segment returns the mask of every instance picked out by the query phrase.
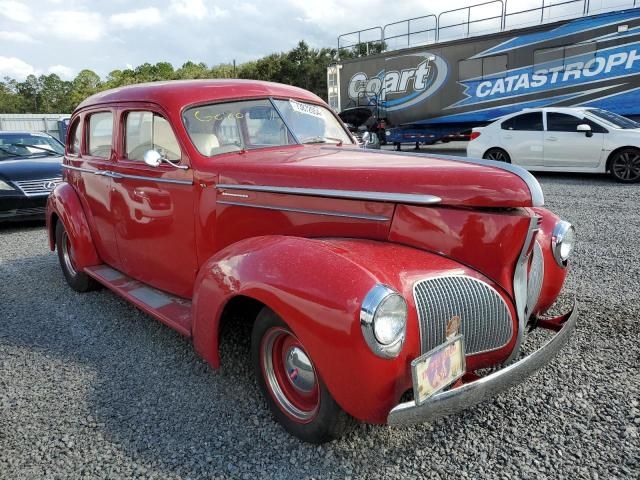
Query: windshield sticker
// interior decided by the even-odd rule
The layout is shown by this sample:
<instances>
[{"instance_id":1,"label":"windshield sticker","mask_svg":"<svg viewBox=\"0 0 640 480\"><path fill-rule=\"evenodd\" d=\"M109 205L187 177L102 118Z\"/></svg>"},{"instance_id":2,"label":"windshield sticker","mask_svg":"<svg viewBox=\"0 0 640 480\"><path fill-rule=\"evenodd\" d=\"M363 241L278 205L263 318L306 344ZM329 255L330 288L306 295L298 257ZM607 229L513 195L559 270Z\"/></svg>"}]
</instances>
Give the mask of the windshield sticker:
<instances>
[{"instance_id":1,"label":"windshield sticker","mask_svg":"<svg viewBox=\"0 0 640 480\"><path fill-rule=\"evenodd\" d=\"M292 108L295 112L320 118L323 118L322 111L320 107L313 105L299 102L290 99L289 102Z\"/></svg>"}]
</instances>

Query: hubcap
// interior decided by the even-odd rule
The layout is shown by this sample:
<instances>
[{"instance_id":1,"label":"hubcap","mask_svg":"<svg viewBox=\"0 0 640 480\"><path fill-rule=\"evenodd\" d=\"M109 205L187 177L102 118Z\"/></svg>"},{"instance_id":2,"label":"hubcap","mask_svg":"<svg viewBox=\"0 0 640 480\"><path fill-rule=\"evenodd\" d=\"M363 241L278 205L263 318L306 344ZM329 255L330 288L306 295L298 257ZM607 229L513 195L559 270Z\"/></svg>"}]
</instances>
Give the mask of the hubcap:
<instances>
[{"instance_id":1,"label":"hubcap","mask_svg":"<svg viewBox=\"0 0 640 480\"><path fill-rule=\"evenodd\" d=\"M315 373L312 365L308 357L302 349L296 346L288 350L285 360L285 365L287 376L293 387L302 392L308 394L315 388Z\"/></svg>"},{"instance_id":2,"label":"hubcap","mask_svg":"<svg viewBox=\"0 0 640 480\"><path fill-rule=\"evenodd\" d=\"M615 176L620 179L625 180L632 181L640 179L640 155L633 152L623 152L618 154L613 164L613 171Z\"/></svg>"},{"instance_id":3,"label":"hubcap","mask_svg":"<svg viewBox=\"0 0 640 480\"><path fill-rule=\"evenodd\" d=\"M280 327L275 327L267 331L261 342L261 367L269 390L273 398L284 413L295 421L302 423L311 422L317 413L319 405L319 385L313 364L298 339L289 331Z\"/></svg>"},{"instance_id":4,"label":"hubcap","mask_svg":"<svg viewBox=\"0 0 640 480\"><path fill-rule=\"evenodd\" d=\"M72 251L70 241L65 230L62 235L62 250L64 263L67 270L71 276L76 276L76 271L72 259Z\"/></svg>"}]
</instances>

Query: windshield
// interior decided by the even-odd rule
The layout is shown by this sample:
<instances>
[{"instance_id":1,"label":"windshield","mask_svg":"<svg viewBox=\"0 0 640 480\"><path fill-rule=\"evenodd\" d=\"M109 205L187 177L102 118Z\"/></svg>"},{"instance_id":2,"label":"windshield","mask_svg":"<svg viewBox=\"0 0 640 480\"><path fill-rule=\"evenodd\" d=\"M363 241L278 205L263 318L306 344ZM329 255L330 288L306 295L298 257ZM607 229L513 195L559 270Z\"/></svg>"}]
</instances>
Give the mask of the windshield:
<instances>
[{"instance_id":1,"label":"windshield","mask_svg":"<svg viewBox=\"0 0 640 480\"><path fill-rule=\"evenodd\" d=\"M277 109L269 99L254 100L220 103L190 108L183 113L183 120L189 136L199 152L206 156L212 156L225 153L275 146L293 145L299 143L352 143L351 139L330 111L321 106L289 100L276 100Z\"/></svg>"},{"instance_id":2,"label":"windshield","mask_svg":"<svg viewBox=\"0 0 640 480\"><path fill-rule=\"evenodd\" d=\"M289 126L300 143L346 143L351 144L352 142L342 126L331 112L327 109L318 105L291 100L275 100L275 104L283 116L285 121Z\"/></svg>"},{"instance_id":3,"label":"windshield","mask_svg":"<svg viewBox=\"0 0 640 480\"><path fill-rule=\"evenodd\" d=\"M5 133L0 135L0 160L5 160L13 158L25 158L37 156L43 156L64 155L64 148L62 144L49 135L41 133Z\"/></svg>"},{"instance_id":4,"label":"windshield","mask_svg":"<svg viewBox=\"0 0 640 480\"><path fill-rule=\"evenodd\" d=\"M640 124L632 120L625 117L609 111L600 109L589 109L588 112L597 117L604 120L609 123L618 128L625 129L629 129L640 128Z\"/></svg>"}]
</instances>

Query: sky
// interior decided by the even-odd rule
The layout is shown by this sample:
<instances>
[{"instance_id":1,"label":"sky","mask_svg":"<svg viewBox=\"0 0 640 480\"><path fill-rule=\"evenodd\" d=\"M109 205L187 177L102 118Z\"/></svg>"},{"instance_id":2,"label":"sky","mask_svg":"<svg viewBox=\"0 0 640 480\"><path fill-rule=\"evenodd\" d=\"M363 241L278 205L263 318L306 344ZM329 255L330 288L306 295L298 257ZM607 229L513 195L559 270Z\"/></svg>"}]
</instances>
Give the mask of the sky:
<instances>
[{"instance_id":1,"label":"sky","mask_svg":"<svg viewBox=\"0 0 640 480\"><path fill-rule=\"evenodd\" d=\"M235 60L239 63L293 48L302 39L313 47L335 47L339 34L405 19L465 6L482 1L458 0L439 1L411 0L226 0L97 0L0 0L0 78L7 76L21 80L30 74L57 73L62 79L72 79L82 68L90 68L104 78L112 70L130 68L148 62L169 61L177 68L187 61L203 62L210 66ZM539 6L543 0L509 0L509 11ZM631 0L591 0L592 4L611 2L631 4ZM474 14L488 16L478 9Z\"/></svg>"}]
</instances>

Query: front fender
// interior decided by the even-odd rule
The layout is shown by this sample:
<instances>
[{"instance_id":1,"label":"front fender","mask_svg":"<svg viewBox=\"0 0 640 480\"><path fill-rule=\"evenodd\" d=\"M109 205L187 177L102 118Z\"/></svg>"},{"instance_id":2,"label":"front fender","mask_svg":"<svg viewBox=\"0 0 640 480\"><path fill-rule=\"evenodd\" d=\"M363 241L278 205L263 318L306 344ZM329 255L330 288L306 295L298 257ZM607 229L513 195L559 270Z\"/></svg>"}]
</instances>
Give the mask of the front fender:
<instances>
[{"instance_id":1,"label":"front fender","mask_svg":"<svg viewBox=\"0 0 640 480\"><path fill-rule=\"evenodd\" d=\"M219 367L218 338L220 317L225 305L237 295L247 296L265 304L283 318L301 341L313 360L318 373L335 399L345 411L358 419L373 423L384 423L390 409L397 404L402 394L411 387L410 363L420 352L419 330L412 289L416 280L448 272L466 274L481 278L479 274L441 256L396 244L364 240L325 240L278 236L269 236L243 240L219 252L204 265L198 276L194 295L193 336L196 350L214 367ZM398 358L390 360L374 356L362 336L359 318L362 299L376 283L386 284L403 294L409 306L406 343Z\"/></svg>"},{"instance_id":2,"label":"front fender","mask_svg":"<svg viewBox=\"0 0 640 480\"><path fill-rule=\"evenodd\" d=\"M47 201L46 223L49 234L49 242L51 250L55 250L55 224L54 217L62 221L70 241L73 252L74 263L80 271L84 268L102 263L95 249L87 220L79 198L75 190L70 184L62 182L50 194Z\"/></svg>"}]
</instances>

